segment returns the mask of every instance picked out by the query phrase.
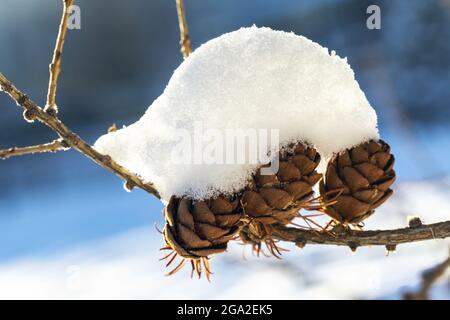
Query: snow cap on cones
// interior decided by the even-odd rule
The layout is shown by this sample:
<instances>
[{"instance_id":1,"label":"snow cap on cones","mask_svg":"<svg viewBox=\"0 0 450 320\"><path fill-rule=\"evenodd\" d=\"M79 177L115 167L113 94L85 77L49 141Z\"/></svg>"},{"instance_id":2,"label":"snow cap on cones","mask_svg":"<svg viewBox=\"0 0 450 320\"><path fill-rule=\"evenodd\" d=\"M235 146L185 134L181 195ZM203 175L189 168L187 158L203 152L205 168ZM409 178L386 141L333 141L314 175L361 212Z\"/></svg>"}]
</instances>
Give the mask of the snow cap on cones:
<instances>
[{"instance_id":1,"label":"snow cap on cones","mask_svg":"<svg viewBox=\"0 0 450 320\"><path fill-rule=\"evenodd\" d=\"M192 162L174 163L173 158L174 147L186 147L198 156L205 148L194 150L199 122L204 132L210 130L250 129L255 131L279 129L279 149L297 141L307 142L325 159L341 151L370 140L378 140L377 117L355 79L354 73L346 60L307 38L290 33L252 26L228 33L207 42L197 49L177 68L161 96L154 101L142 118L128 127L106 134L98 139L95 146L98 151L109 155L119 163L149 181L153 182L166 202L174 195L203 200L223 194L232 195L246 187L247 182L260 166L273 160L269 159L264 163L217 163ZM188 142L180 141L180 132L193 138ZM206 140L202 146L208 145ZM273 149L268 145L267 150Z\"/></svg>"},{"instance_id":2,"label":"snow cap on cones","mask_svg":"<svg viewBox=\"0 0 450 320\"><path fill-rule=\"evenodd\" d=\"M346 60L307 38L290 33L252 26L225 34L204 44L193 52L175 71L163 93L152 104L141 118L132 125L100 137L95 144L96 149L155 185L166 204L164 237L170 265L178 255L183 259L171 272L177 272L188 260L199 275L203 264L209 276L208 256L226 250L228 242L239 234L243 241L258 247L262 241L279 253L271 241L270 230L274 224L289 224L297 216L300 209L313 207L318 203L321 210L341 224L357 224L367 217L393 193L389 188L394 180L393 157L387 144L379 140L376 114L355 79L354 73ZM220 139L230 130L277 131L276 147L269 138L259 142L257 151L266 150L267 158L256 161L230 162L224 161L228 150ZM314 198L313 186L323 177L318 168L321 160L327 163L324 181L320 185L320 199ZM224 157L215 163L204 161L211 151ZM263 170L275 163L279 165L275 172L261 174Z\"/></svg>"}]
</instances>

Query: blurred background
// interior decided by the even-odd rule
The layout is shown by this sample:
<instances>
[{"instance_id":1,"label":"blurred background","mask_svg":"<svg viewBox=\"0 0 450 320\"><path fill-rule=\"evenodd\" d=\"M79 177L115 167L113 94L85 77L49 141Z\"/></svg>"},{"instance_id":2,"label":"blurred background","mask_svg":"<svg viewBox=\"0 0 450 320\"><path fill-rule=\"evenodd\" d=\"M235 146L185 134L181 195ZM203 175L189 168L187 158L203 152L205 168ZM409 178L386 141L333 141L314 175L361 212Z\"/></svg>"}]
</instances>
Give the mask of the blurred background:
<instances>
[{"instance_id":1,"label":"blurred background","mask_svg":"<svg viewBox=\"0 0 450 320\"><path fill-rule=\"evenodd\" d=\"M187 269L172 277L165 277L164 263L158 261L163 240L153 225L163 226L160 202L138 189L129 194L123 190L120 180L74 151L56 153L27 156L0 161L0 298L304 298L366 298L397 299L406 291L417 288L421 271L445 259L448 254L449 241L436 241L400 246L397 252L387 256L383 248L363 248L352 254L348 248L309 246L302 250L287 246L292 251L281 261L271 258L253 258L248 248L232 244L229 253L213 258L213 282L190 280ZM449 219L450 213L450 25L450 0L401 0L379 1L345 0L316 0L224 1L186 0L185 4L193 48L221 34L254 24L303 35L347 58L366 96L378 113L381 136L391 144L396 160L397 181L395 187L396 195L367 222L367 229L405 227L408 215L419 215L426 223ZM77 0L81 10L81 30L68 30L57 97L61 120L92 144L113 123L122 126L136 121L163 89L182 59L179 49L179 37L175 1L161 0ZM0 71L41 106L45 102L48 79L48 65L51 60L62 8L61 0L0 0ZM39 124L26 124L19 109L3 93L0 97L0 149L48 142L55 138L53 132ZM381 10L381 31L366 28L367 6L377 4ZM450 286L448 276L432 292L432 298L450 298Z\"/></svg>"}]
</instances>

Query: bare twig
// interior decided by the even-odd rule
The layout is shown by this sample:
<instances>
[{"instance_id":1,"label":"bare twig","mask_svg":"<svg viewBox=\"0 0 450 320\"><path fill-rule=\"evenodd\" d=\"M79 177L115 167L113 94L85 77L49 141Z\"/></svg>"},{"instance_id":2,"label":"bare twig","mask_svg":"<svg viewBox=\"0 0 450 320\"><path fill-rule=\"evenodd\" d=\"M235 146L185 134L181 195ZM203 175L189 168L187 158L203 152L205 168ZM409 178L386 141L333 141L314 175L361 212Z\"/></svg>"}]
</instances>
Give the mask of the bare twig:
<instances>
[{"instance_id":1,"label":"bare twig","mask_svg":"<svg viewBox=\"0 0 450 320\"><path fill-rule=\"evenodd\" d=\"M46 105L44 109L45 112L55 115L58 111L56 103L56 95L58 78L61 71L61 57L65 39L65 35L67 30L68 22L70 15L69 9L73 4L75 0L63 0L64 7L57 38L54 50L52 62L49 66L49 73L50 73ZM13 147L8 149L0 150L0 159L6 159L10 157L30 154L50 152L54 152L68 149L68 145L61 139L57 139L52 142L33 146L21 147Z\"/></svg>"},{"instance_id":2,"label":"bare twig","mask_svg":"<svg viewBox=\"0 0 450 320\"><path fill-rule=\"evenodd\" d=\"M184 6L184 0L176 0L176 4L179 24L180 34L180 40L181 52L184 58L187 58L192 51L191 45L186 17Z\"/></svg>"},{"instance_id":3,"label":"bare twig","mask_svg":"<svg viewBox=\"0 0 450 320\"><path fill-rule=\"evenodd\" d=\"M66 126L56 117L47 113L24 94L17 89L4 75L0 73L0 87L5 92L20 106L24 109L24 118L30 122L37 120L44 124L57 133L68 145L84 155L88 157L104 168L114 173L125 180L128 186L136 186L159 198L161 197L152 183L146 183L128 170L118 164L107 155L103 155L94 149Z\"/></svg>"},{"instance_id":4,"label":"bare twig","mask_svg":"<svg viewBox=\"0 0 450 320\"><path fill-rule=\"evenodd\" d=\"M33 146L21 147L14 147L6 149L0 150L0 159L5 159L16 156L29 155L27 154L46 153L50 152L53 153L59 151L68 150L68 145L64 143L64 141L60 139L57 139L53 141L48 143Z\"/></svg>"},{"instance_id":5,"label":"bare twig","mask_svg":"<svg viewBox=\"0 0 450 320\"><path fill-rule=\"evenodd\" d=\"M306 230L292 227L280 226L275 227L272 235L275 239L293 242L302 247L308 244L322 244L343 246L347 246L354 250L359 247L364 246L373 246L377 245L386 246L389 251L394 250L396 245L400 244L433 239L441 239L450 237L450 221L446 221L427 225L423 224L417 226L388 230L381 230L365 231L349 230L343 231L337 234L332 234L325 232L321 232L314 230Z\"/></svg>"},{"instance_id":6,"label":"bare twig","mask_svg":"<svg viewBox=\"0 0 450 320\"><path fill-rule=\"evenodd\" d=\"M119 129L117 129L116 123L113 123L108 129L107 131L108 133L115 132Z\"/></svg>"},{"instance_id":7,"label":"bare twig","mask_svg":"<svg viewBox=\"0 0 450 320\"><path fill-rule=\"evenodd\" d=\"M63 0L64 4L63 14L62 15L55 47L51 64L49 66L49 70L50 74L49 81L46 106L44 110L47 112L56 114L58 111L56 103L57 82L61 71L61 59L67 28L68 22L70 15L69 9L73 4L75 0Z\"/></svg>"},{"instance_id":8,"label":"bare twig","mask_svg":"<svg viewBox=\"0 0 450 320\"><path fill-rule=\"evenodd\" d=\"M446 270L450 268L450 256L446 260L432 268L423 272L422 275L422 281L419 290L415 292L409 292L404 295L404 298L408 300L427 300L429 297L429 292L433 285L445 274Z\"/></svg>"}]
</instances>

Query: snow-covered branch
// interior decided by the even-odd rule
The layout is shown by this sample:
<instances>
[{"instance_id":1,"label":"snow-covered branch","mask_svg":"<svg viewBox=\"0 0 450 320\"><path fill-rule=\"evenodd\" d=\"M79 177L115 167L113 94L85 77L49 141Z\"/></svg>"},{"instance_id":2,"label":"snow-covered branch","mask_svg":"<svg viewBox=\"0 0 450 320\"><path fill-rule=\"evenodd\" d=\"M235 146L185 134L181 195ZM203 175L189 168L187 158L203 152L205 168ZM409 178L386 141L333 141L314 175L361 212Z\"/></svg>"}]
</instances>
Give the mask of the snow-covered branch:
<instances>
[{"instance_id":1,"label":"snow-covered branch","mask_svg":"<svg viewBox=\"0 0 450 320\"><path fill-rule=\"evenodd\" d=\"M374 245L386 246L388 251L393 251L398 244L408 243L427 240L438 239L442 239L450 237L450 221L441 222L432 224L423 224L416 218L411 221L409 226L405 228L386 230L369 230L365 231L344 229L338 232L321 232L313 230L306 230L292 227L282 226L275 226L272 236L276 239L284 241L294 242L297 246L302 247L308 244L323 244L330 245L347 246L354 250L362 246L376 246Z\"/></svg>"},{"instance_id":2,"label":"snow-covered branch","mask_svg":"<svg viewBox=\"0 0 450 320\"><path fill-rule=\"evenodd\" d=\"M308 244L321 244L347 246L354 250L361 246L368 246L379 245L386 246L388 250L394 250L396 245L406 243L435 239L442 239L450 237L450 221L448 221L425 225L414 219L415 223L410 223L410 227L388 230L359 231L355 230L343 230L338 233L321 232L314 230L307 230L279 225L274 227L272 236L276 239L284 241L294 242L297 246L302 247ZM159 198L161 197L153 184L144 182L137 176L118 164L108 156L103 155L98 152L61 122L58 118L47 113L13 85L4 75L0 73L0 89L5 92L20 106L24 109L24 118L30 122L37 120L44 124L57 133L60 137L52 148L61 145L61 147L72 147L104 168L114 173L126 181L127 188L136 186ZM0 153L0 157L8 157L7 154ZM38 147L27 147L33 149Z\"/></svg>"},{"instance_id":3,"label":"snow-covered branch","mask_svg":"<svg viewBox=\"0 0 450 320\"><path fill-rule=\"evenodd\" d=\"M4 158L15 155L39 152L54 151L64 148L72 148L89 158L104 168L125 180L127 189L138 187L160 199L160 194L154 185L143 180L138 176L116 162L110 157L99 152L72 131L56 116L56 112L49 112L48 107L55 106L56 85L60 67L60 59L64 36L67 25L67 8L73 1L64 1L65 7L55 50L54 58L50 68L51 74L50 78L49 93L46 109L41 108L23 93L16 88L4 75L0 73L0 84L1 90L8 94L17 104L24 109L24 117L29 123L37 119L59 135L59 139L45 145L20 148L13 148L0 152L0 157ZM450 237L450 221L426 225L421 223L411 224L406 228L390 230L362 231L346 230L330 233L284 226L275 226L272 235L275 239L293 242L301 247L307 244L322 244L348 246L354 250L360 246L379 245L386 246L389 250L393 250L397 244L433 239L445 238ZM177 0L177 5L181 36L181 50L185 58L188 56L191 50L183 3L183 0ZM310 49L319 51L329 59L328 52L323 52L318 46ZM340 66L348 72L347 65L342 62ZM258 32L273 34L266 29ZM253 28L241 32L256 32ZM293 113L287 113L287 117L292 118ZM337 121L341 124L342 118L336 117ZM212 83L219 83L219 81L212 81ZM270 127L262 124L261 127ZM336 65L332 60L327 60ZM331 59L337 59L334 55ZM231 81L235 81L234 75ZM220 85L220 89L226 86ZM229 65L236 65L230 62ZM337 125L330 125L331 128ZM296 39L303 43L301 39ZM217 117L220 121L222 117ZM160 188L161 193L164 188ZM324 100L328 101L326 96ZM240 118L244 118L241 114Z\"/></svg>"}]
</instances>

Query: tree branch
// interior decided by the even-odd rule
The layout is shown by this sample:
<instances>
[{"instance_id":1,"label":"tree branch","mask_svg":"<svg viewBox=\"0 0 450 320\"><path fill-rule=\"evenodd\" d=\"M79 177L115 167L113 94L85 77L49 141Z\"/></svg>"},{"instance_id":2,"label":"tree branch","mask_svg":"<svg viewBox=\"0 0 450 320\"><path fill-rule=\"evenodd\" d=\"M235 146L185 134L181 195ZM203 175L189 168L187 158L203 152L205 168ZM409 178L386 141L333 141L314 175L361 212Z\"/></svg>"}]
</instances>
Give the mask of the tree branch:
<instances>
[{"instance_id":1,"label":"tree branch","mask_svg":"<svg viewBox=\"0 0 450 320\"><path fill-rule=\"evenodd\" d=\"M68 146L62 139L57 139L53 141L48 143L33 146L21 147L14 147L6 149L0 150L0 159L7 159L11 157L31 154L51 152L52 153L59 151L63 151L68 150Z\"/></svg>"},{"instance_id":2,"label":"tree branch","mask_svg":"<svg viewBox=\"0 0 450 320\"><path fill-rule=\"evenodd\" d=\"M300 247L310 244L322 244L347 246L354 250L361 246L383 245L389 250L394 250L397 244L450 237L450 221L443 222L427 225L423 225L415 219L415 224L410 223L410 227L391 230L361 231L349 230L345 230L337 234L333 234L311 230L305 230L297 228L282 226L275 226L272 235L275 239L293 242ZM36 119L46 125L58 134L68 145L84 155L90 158L104 168L114 173L125 180L127 189L137 186L160 199L160 196L153 184L144 182L138 177L112 160L109 156L103 155L98 152L63 124L60 120L53 116L48 114L15 87L4 75L0 73L0 87L4 91L20 106L24 109L24 117L27 121L32 122Z\"/></svg>"},{"instance_id":3,"label":"tree branch","mask_svg":"<svg viewBox=\"0 0 450 320\"><path fill-rule=\"evenodd\" d=\"M49 66L49 70L50 74L49 81L46 105L44 111L56 114L58 111L56 103L57 82L61 71L61 58L67 29L68 21L70 16L69 9L73 4L75 0L63 0L64 4L63 14L62 15L55 47L51 64Z\"/></svg>"},{"instance_id":4,"label":"tree branch","mask_svg":"<svg viewBox=\"0 0 450 320\"><path fill-rule=\"evenodd\" d=\"M446 260L432 268L423 272L422 277L422 282L420 288L417 292L409 292L404 295L404 298L408 300L425 300L429 298L429 292L433 285L445 274L446 270L450 268L450 256Z\"/></svg>"},{"instance_id":5,"label":"tree branch","mask_svg":"<svg viewBox=\"0 0 450 320\"><path fill-rule=\"evenodd\" d=\"M394 250L397 244L433 239L450 237L450 221L424 225L416 219L415 223L406 228L390 230L365 231L343 230L333 233L315 231L283 226L275 226L272 235L275 239L293 242L302 247L308 244L322 244L348 246L354 251L360 246L383 245L389 250ZM24 111L23 116L29 122L37 120L44 124L57 133L64 147L71 147L92 160L101 166L125 180L126 190L137 186L160 199L159 193L152 183L146 183L137 176L118 164L108 156L100 153L74 133L57 118L55 113L44 110L16 88L4 75L0 73L0 89L8 94ZM68 7L73 1L65 0L65 9L62 20L55 50L53 67L50 67L49 101L46 107L55 105L56 86L58 75L60 71L60 57L64 40L64 36L67 25L66 13ZM181 50L185 58L191 53L190 43L184 9L183 0L177 0L177 6L180 29ZM22 150L40 150L38 146L22 148Z\"/></svg>"},{"instance_id":6,"label":"tree branch","mask_svg":"<svg viewBox=\"0 0 450 320\"><path fill-rule=\"evenodd\" d=\"M302 247L308 244L323 244L330 245L347 246L354 250L362 246L371 246L380 245L385 246L390 251L395 250L395 246L399 244L435 239L442 239L450 237L450 221L436 223L426 225L418 224L414 225L412 224L408 227L404 228L388 230L360 231L352 230L343 230L337 234L333 234L325 232L312 230L308 230L278 225L274 228L272 236L278 240L294 242L297 246Z\"/></svg>"},{"instance_id":7,"label":"tree branch","mask_svg":"<svg viewBox=\"0 0 450 320\"><path fill-rule=\"evenodd\" d=\"M184 0L176 0L176 4L179 24L180 34L180 40L181 52L184 58L187 58L192 51L191 45L186 17L184 6Z\"/></svg>"},{"instance_id":8,"label":"tree branch","mask_svg":"<svg viewBox=\"0 0 450 320\"><path fill-rule=\"evenodd\" d=\"M46 112L31 100L23 93L18 90L4 75L0 73L0 84L1 90L7 93L16 103L24 109L24 118L29 122L37 120L44 124L57 133L68 145L109 171L114 173L126 181L126 185L128 189L136 186L159 198L161 197L152 183L146 183L134 174L118 164L107 155L103 155L97 151L67 127L56 117Z\"/></svg>"}]
</instances>

